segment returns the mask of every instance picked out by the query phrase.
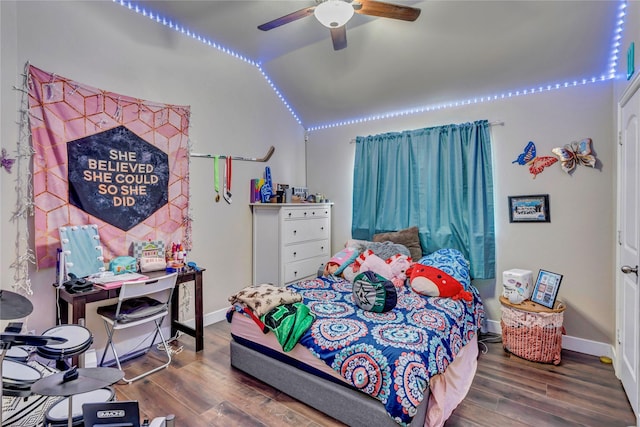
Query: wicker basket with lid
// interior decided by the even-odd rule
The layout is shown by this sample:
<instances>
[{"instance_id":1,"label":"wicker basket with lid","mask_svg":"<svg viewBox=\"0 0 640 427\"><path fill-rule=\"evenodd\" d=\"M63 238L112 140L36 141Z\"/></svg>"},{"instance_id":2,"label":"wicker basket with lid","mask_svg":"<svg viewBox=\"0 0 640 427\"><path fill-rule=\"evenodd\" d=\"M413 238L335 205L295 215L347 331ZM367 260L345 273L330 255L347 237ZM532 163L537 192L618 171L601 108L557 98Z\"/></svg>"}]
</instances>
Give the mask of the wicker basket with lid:
<instances>
[{"instance_id":1,"label":"wicker basket with lid","mask_svg":"<svg viewBox=\"0 0 640 427\"><path fill-rule=\"evenodd\" d=\"M524 301L520 304L512 304L505 297L500 297L502 313L501 321L503 348L510 353L525 359L537 362L559 364L561 360L562 337L564 333L563 316L566 306L561 302L556 302L553 309L548 308L529 300Z\"/></svg>"}]
</instances>

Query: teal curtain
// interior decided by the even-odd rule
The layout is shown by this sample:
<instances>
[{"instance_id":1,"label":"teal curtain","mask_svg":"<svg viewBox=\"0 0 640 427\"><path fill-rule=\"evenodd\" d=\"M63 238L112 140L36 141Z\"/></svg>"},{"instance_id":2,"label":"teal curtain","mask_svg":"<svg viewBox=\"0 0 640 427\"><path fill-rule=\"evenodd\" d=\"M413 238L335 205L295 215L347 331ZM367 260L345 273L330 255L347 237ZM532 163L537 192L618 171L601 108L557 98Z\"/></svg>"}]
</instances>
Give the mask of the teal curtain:
<instances>
[{"instance_id":1,"label":"teal curtain","mask_svg":"<svg viewBox=\"0 0 640 427\"><path fill-rule=\"evenodd\" d=\"M460 250L470 262L472 278L486 279L495 277L495 234L490 131L488 120L435 127L356 138L356 150L354 172L352 238L370 240L374 234L418 226L424 255L442 248L454 248Z\"/></svg>"}]
</instances>

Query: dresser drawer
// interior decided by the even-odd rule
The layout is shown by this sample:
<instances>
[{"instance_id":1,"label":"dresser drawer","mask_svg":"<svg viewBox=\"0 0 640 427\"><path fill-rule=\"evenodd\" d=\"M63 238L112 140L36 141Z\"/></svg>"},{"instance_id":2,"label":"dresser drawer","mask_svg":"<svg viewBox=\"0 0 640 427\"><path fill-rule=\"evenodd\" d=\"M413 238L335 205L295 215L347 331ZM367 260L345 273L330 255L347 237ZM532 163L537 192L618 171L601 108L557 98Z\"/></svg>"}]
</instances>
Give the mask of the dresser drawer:
<instances>
[{"instance_id":1,"label":"dresser drawer","mask_svg":"<svg viewBox=\"0 0 640 427\"><path fill-rule=\"evenodd\" d=\"M294 219L326 218L329 218L330 209L329 207L315 206L316 207L312 207L296 208L285 208L282 213L285 220Z\"/></svg>"},{"instance_id":2,"label":"dresser drawer","mask_svg":"<svg viewBox=\"0 0 640 427\"><path fill-rule=\"evenodd\" d=\"M331 245L332 203L302 203L296 204L256 203L251 205L253 212L253 283L273 283L281 286L299 280L317 276L318 270L323 268L331 256Z\"/></svg>"},{"instance_id":3,"label":"dresser drawer","mask_svg":"<svg viewBox=\"0 0 640 427\"><path fill-rule=\"evenodd\" d=\"M324 256L328 257L330 249L328 240L318 240L314 241L290 245L283 247L283 262L287 263L299 261L313 257Z\"/></svg>"},{"instance_id":4,"label":"dresser drawer","mask_svg":"<svg viewBox=\"0 0 640 427\"><path fill-rule=\"evenodd\" d=\"M310 276L316 277L319 269L322 265L328 261L329 257L316 257L314 258L310 258L306 260L285 264L284 273L284 283L290 283Z\"/></svg>"},{"instance_id":5,"label":"dresser drawer","mask_svg":"<svg viewBox=\"0 0 640 427\"><path fill-rule=\"evenodd\" d=\"M330 235L329 226L330 222L329 218L320 218L316 219L289 221L284 221L282 229L282 237L284 245L312 240L328 239Z\"/></svg>"}]
</instances>

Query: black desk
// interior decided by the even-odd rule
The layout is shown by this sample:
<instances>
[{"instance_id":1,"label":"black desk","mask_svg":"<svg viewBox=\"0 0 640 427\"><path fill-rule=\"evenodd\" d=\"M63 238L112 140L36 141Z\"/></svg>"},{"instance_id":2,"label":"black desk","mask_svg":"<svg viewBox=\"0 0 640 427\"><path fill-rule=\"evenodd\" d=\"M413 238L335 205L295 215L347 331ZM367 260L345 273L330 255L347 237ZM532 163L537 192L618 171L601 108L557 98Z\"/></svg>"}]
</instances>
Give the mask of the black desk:
<instances>
[{"instance_id":1,"label":"black desk","mask_svg":"<svg viewBox=\"0 0 640 427\"><path fill-rule=\"evenodd\" d=\"M180 284L193 281L195 293L194 303L195 307L195 328L192 328L178 321L179 309L179 293L177 288L173 293L171 315L171 336L174 336L178 330L195 338L197 352L202 350L204 345L203 318L203 281L202 279L204 268L199 271L192 270L179 273L176 282L176 289ZM107 300L113 298L117 298L119 293L119 288L107 290L94 287L94 290L86 292L73 294L68 293L64 288L59 289L58 303L60 311L60 322L64 324L67 323L78 324L79 319L84 319L86 315L86 304L96 302ZM165 275L164 271L155 273L144 273L151 277L155 275ZM69 319L69 312L67 303L72 305L72 315Z\"/></svg>"}]
</instances>

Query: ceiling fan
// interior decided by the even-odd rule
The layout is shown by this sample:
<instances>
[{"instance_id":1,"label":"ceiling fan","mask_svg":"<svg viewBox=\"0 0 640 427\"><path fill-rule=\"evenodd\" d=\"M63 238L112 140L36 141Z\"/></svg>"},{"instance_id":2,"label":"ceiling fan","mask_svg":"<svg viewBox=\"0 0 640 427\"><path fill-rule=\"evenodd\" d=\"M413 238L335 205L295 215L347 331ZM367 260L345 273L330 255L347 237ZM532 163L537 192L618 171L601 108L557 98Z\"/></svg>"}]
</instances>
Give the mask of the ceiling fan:
<instances>
[{"instance_id":1,"label":"ceiling fan","mask_svg":"<svg viewBox=\"0 0 640 427\"><path fill-rule=\"evenodd\" d=\"M372 0L316 0L316 5L304 8L278 18L258 26L260 30L267 31L313 14L319 22L330 29L334 50L339 50L347 47L346 30L346 24L355 13L366 15L410 21L415 21L420 14L421 10L417 8Z\"/></svg>"}]
</instances>

